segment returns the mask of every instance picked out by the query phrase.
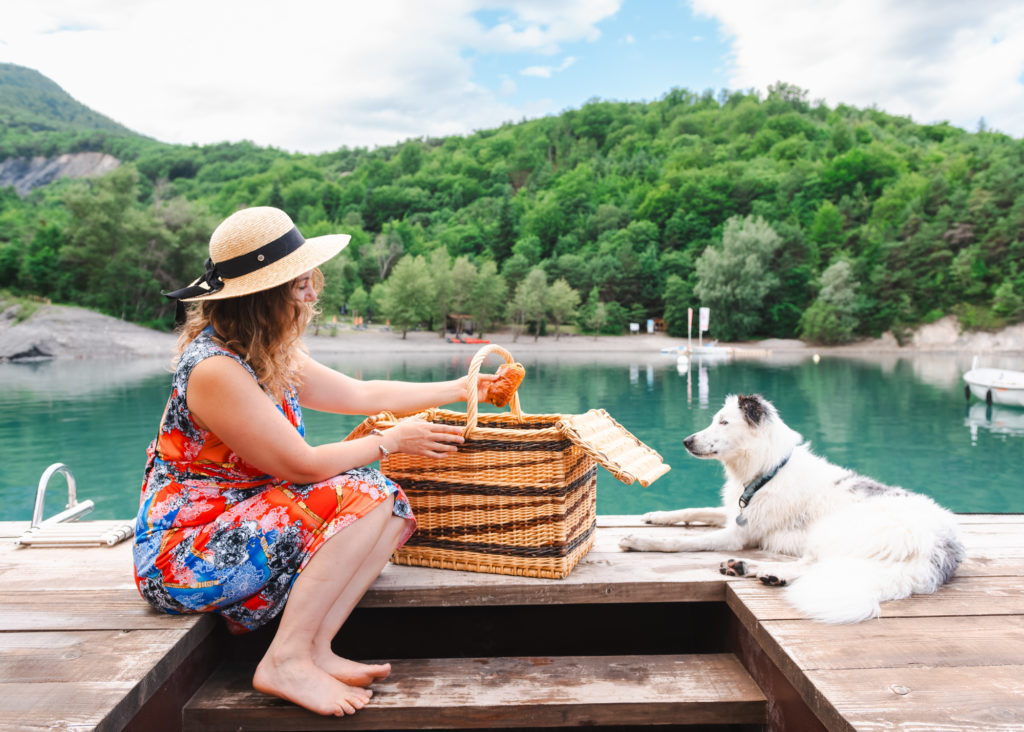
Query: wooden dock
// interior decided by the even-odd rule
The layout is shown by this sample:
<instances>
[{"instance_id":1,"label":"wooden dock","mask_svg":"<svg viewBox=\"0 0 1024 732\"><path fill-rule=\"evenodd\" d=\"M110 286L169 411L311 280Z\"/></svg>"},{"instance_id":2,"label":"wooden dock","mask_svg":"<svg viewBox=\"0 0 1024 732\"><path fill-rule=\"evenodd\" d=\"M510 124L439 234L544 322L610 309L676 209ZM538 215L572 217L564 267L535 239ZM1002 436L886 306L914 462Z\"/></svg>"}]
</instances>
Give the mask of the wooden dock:
<instances>
[{"instance_id":1,"label":"wooden dock","mask_svg":"<svg viewBox=\"0 0 1024 732\"><path fill-rule=\"evenodd\" d=\"M336 640L336 649L357 659L392 659L395 670L366 709L350 719L324 719L249 689L250 672L274 628L231 639L213 616L166 616L150 610L133 586L129 542L110 548L16 548L11 541L28 522L0 522L0 730L380 729L611 726L619 729L655 725L704 729L839 730L1024 730L1024 515L962 515L961 521L969 555L952 582L936 594L883 604L883 618L851 626L827 626L803 620L783 602L780 592L751 580L722 577L716 569L726 555L621 553L616 542L625 533L695 530L641 525L637 517L600 517L597 545L566 580L542 580L388 565Z\"/></svg>"}]
</instances>

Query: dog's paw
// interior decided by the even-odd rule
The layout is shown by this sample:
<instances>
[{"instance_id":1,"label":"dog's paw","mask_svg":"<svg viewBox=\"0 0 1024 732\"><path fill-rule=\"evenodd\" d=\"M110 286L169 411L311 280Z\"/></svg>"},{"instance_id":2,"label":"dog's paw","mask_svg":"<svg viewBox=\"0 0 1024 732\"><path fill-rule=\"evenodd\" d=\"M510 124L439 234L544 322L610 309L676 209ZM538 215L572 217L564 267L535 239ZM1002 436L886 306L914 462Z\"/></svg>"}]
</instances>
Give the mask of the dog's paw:
<instances>
[{"instance_id":1,"label":"dog's paw","mask_svg":"<svg viewBox=\"0 0 1024 732\"><path fill-rule=\"evenodd\" d=\"M762 575L757 578L764 584L770 586L776 586L780 587L788 584L786 579L781 578L774 575Z\"/></svg>"},{"instance_id":2,"label":"dog's paw","mask_svg":"<svg viewBox=\"0 0 1024 732\"><path fill-rule=\"evenodd\" d=\"M671 525L675 523L672 517L672 513L665 511L655 511L643 514L641 518L644 523L656 525Z\"/></svg>"},{"instance_id":3,"label":"dog's paw","mask_svg":"<svg viewBox=\"0 0 1024 732\"><path fill-rule=\"evenodd\" d=\"M720 573L724 575L741 577L747 575L747 568L746 563L742 560L730 559L721 563L720 568Z\"/></svg>"},{"instance_id":4,"label":"dog's paw","mask_svg":"<svg viewBox=\"0 0 1024 732\"><path fill-rule=\"evenodd\" d=\"M624 551L644 551L643 541L643 537L632 535L628 535L619 540L619 547Z\"/></svg>"}]
</instances>

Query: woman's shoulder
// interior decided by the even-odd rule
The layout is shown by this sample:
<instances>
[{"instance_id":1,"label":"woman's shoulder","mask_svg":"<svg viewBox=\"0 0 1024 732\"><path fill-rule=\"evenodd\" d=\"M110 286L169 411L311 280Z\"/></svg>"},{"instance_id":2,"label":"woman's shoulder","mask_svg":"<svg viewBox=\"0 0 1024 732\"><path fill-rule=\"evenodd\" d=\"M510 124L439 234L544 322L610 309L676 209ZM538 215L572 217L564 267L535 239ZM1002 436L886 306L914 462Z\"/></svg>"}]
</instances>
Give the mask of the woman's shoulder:
<instances>
[{"instance_id":1,"label":"woman's shoulder","mask_svg":"<svg viewBox=\"0 0 1024 732\"><path fill-rule=\"evenodd\" d=\"M177 371L180 375L185 377L201 362L211 357L218 356L226 356L239 363L255 377L255 374L249 364L239 355L219 342L215 337L215 333L211 327L207 327L196 336L183 350L177 366Z\"/></svg>"}]
</instances>

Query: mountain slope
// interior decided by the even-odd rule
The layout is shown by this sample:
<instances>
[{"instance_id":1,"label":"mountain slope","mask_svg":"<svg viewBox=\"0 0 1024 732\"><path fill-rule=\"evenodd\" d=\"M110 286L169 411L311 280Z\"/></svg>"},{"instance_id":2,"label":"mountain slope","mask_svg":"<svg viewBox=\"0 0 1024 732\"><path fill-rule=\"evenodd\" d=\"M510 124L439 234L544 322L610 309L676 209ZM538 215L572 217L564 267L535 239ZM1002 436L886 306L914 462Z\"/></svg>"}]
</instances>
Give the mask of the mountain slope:
<instances>
[{"instance_id":1,"label":"mountain slope","mask_svg":"<svg viewBox=\"0 0 1024 732\"><path fill-rule=\"evenodd\" d=\"M75 100L57 84L37 71L12 64L0 64L0 118L7 129L6 135L19 132L70 131L101 130L116 133L133 134L130 130L103 115L96 112Z\"/></svg>"}]
</instances>

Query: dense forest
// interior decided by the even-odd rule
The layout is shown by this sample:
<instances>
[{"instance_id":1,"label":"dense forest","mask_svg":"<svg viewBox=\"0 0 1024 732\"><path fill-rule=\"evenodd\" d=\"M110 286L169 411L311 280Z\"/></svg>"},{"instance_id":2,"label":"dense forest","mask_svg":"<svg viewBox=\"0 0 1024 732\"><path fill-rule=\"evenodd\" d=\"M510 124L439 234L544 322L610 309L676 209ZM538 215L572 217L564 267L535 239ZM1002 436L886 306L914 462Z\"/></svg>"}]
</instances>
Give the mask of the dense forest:
<instances>
[{"instance_id":1,"label":"dense forest","mask_svg":"<svg viewBox=\"0 0 1024 732\"><path fill-rule=\"evenodd\" d=\"M662 317L670 333L685 335L687 306L710 306L714 338L797 337L833 343L892 330L898 338L912 327L952 313L968 328L995 328L1024 319L1024 141L981 129L973 134L947 124L924 125L877 110L810 102L805 91L780 82L763 95L750 91L694 92L675 88L651 103L591 100L579 109L460 136L414 139L393 146L305 155L238 142L198 146L170 145L139 136L84 108L35 71L0 64L0 160L86 151L108 152L123 164L99 179L56 181L20 197L12 187L0 189L0 288L10 296L77 304L155 327L169 328L174 310L159 292L184 285L201 272L209 234L219 220L242 206L273 205L286 209L307 237L340 231L353 235L349 247L325 268L324 316L346 313L390 320L392 327L444 329L446 313L467 313L483 331L505 323L527 331L621 332L630 322Z\"/></svg>"}]
</instances>

